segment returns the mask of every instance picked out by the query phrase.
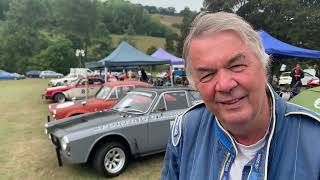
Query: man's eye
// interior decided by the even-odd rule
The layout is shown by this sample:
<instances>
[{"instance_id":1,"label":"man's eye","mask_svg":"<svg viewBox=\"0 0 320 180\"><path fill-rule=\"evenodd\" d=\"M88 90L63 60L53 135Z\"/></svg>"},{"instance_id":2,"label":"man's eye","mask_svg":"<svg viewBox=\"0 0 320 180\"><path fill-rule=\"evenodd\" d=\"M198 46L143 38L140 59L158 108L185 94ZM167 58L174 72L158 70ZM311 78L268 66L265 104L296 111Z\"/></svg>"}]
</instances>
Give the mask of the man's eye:
<instances>
[{"instance_id":1,"label":"man's eye","mask_svg":"<svg viewBox=\"0 0 320 180\"><path fill-rule=\"evenodd\" d=\"M240 65L235 65L230 67L230 70L234 72L239 72L245 69L246 67L246 65L242 64L238 64Z\"/></svg>"},{"instance_id":2,"label":"man's eye","mask_svg":"<svg viewBox=\"0 0 320 180\"><path fill-rule=\"evenodd\" d=\"M200 82L203 83L205 83L209 81L213 78L215 73L210 73L205 75L204 75L200 78Z\"/></svg>"}]
</instances>

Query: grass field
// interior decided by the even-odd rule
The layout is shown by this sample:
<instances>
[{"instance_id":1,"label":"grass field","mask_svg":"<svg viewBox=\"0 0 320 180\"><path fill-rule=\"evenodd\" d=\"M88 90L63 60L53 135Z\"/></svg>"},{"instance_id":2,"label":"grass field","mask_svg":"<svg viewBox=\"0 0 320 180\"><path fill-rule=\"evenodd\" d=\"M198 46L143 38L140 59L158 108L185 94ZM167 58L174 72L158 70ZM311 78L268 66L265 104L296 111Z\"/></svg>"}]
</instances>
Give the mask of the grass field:
<instances>
[{"instance_id":1,"label":"grass field","mask_svg":"<svg viewBox=\"0 0 320 180\"><path fill-rule=\"evenodd\" d=\"M1 166L0 171L0 180L22 179L25 180L57 180L64 179L71 180L75 179L79 180L86 179L106 179L98 176L91 166L85 165L70 165L66 164L62 167L58 167L54 149L44 132L44 125L46 121L48 102L42 100L41 96L49 80L35 79L26 79L17 81L0 81L0 124L0 162ZM133 179L140 180L159 179L162 165L163 154L159 154L150 157L138 159L130 163L126 171L119 176L112 179L121 180Z\"/></svg>"}]
</instances>

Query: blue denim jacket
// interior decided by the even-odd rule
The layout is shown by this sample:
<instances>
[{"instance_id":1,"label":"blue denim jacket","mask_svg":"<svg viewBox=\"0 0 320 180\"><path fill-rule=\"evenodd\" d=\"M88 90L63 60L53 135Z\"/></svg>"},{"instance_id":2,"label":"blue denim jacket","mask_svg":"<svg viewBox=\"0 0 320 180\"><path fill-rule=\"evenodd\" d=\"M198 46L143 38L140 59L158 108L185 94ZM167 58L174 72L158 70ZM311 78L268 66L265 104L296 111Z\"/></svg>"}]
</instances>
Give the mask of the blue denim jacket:
<instances>
[{"instance_id":1,"label":"blue denim jacket","mask_svg":"<svg viewBox=\"0 0 320 180\"><path fill-rule=\"evenodd\" d=\"M320 178L320 115L304 108L282 101L280 97L270 89L273 107L272 119L267 137L265 148L262 148L255 158L246 165L243 171L242 179L257 180L263 179L278 180L315 180ZM169 140L165 157L164 165L161 176L162 180L176 179L191 180L197 179L201 180L206 179L214 180L221 179L227 180L230 168L237 153L234 142L230 135L220 124L213 114L209 112L203 103L193 107L185 113L177 118L172 128L172 133Z\"/></svg>"}]
</instances>

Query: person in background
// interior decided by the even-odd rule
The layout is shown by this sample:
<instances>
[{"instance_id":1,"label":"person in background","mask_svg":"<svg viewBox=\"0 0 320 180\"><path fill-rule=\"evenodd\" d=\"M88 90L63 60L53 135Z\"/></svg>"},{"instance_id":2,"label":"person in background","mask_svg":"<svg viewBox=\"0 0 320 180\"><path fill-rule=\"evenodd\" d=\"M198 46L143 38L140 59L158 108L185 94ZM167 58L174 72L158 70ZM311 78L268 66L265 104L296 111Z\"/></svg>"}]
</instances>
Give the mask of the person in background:
<instances>
[{"instance_id":1,"label":"person in background","mask_svg":"<svg viewBox=\"0 0 320 180\"><path fill-rule=\"evenodd\" d=\"M301 87L302 85L301 79L304 78L304 74L303 70L300 66L300 64L297 64L296 67L291 70L290 75L292 79L290 87L292 88L293 86L297 86Z\"/></svg>"},{"instance_id":2,"label":"person in background","mask_svg":"<svg viewBox=\"0 0 320 180\"><path fill-rule=\"evenodd\" d=\"M141 72L141 81L146 82L148 82L148 77L146 73L142 67Z\"/></svg>"},{"instance_id":3,"label":"person in background","mask_svg":"<svg viewBox=\"0 0 320 180\"><path fill-rule=\"evenodd\" d=\"M64 86L68 86L68 80L64 80L63 83Z\"/></svg>"},{"instance_id":4,"label":"person in background","mask_svg":"<svg viewBox=\"0 0 320 180\"><path fill-rule=\"evenodd\" d=\"M293 96L292 92L290 90L290 85L288 84L284 84L284 86L282 88L281 93L280 91L279 95L284 101L289 101Z\"/></svg>"},{"instance_id":5,"label":"person in background","mask_svg":"<svg viewBox=\"0 0 320 180\"><path fill-rule=\"evenodd\" d=\"M183 56L185 60L185 67L190 84L200 92L203 102L196 105L177 117L171 128L171 133L168 143L161 176L161 180L176 180L213 179L234 180L251 179L260 180L309 179L318 180L320 173L320 141L316 141L320 136L320 115L296 105L284 102L273 90L267 82L268 70L270 61L269 56L265 53L264 48L258 33L245 21L235 14L222 12L217 13L201 13L194 19L188 35L185 40L183 51Z\"/></svg>"}]
</instances>

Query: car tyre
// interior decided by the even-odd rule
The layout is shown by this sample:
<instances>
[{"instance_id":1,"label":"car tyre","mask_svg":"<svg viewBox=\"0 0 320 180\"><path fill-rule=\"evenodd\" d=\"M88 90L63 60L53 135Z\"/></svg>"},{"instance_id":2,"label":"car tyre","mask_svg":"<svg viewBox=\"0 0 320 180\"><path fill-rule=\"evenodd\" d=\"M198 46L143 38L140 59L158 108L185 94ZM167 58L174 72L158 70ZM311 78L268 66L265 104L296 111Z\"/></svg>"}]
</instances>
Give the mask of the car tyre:
<instances>
[{"instance_id":1,"label":"car tyre","mask_svg":"<svg viewBox=\"0 0 320 180\"><path fill-rule=\"evenodd\" d=\"M65 102L66 98L64 94L60 93L59 93L55 95L54 96L54 100L57 102L61 102L59 103Z\"/></svg>"},{"instance_id":2,"label":"car tyre","mask_svg":"<svg viewBox=\"0 0 320 180\"><path fill-rule=\"evenodd\" d=\"M93 162L93 166L99 174L104 176L107 177L113 177L117 176L123 172L126 168L128 163L129 157L128 150L121 143L117 142L108 142L108 143L98 148L94 156Z\"/></svg>"}]
</instances>

